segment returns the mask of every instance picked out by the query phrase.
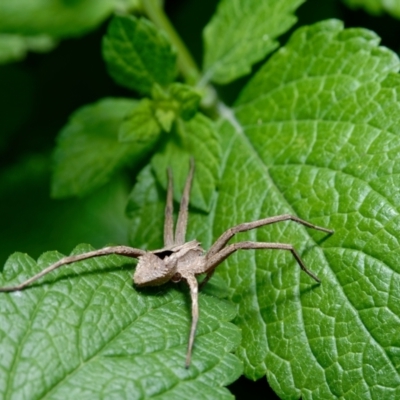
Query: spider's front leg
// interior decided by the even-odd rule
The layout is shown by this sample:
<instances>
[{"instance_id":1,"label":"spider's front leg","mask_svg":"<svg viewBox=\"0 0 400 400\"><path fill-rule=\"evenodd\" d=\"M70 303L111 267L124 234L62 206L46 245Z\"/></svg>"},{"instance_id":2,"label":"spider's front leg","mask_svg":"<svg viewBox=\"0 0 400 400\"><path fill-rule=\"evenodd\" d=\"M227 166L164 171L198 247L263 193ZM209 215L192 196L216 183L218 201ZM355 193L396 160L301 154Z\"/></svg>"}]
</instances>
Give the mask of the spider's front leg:
<instances>
[{"instance_id":1,"label":"spider's front leg","mask_svg":"<svg viewBox=\"0 0 400 400\"><path fill-rule=\"evenodd\" d=\"M307 268L299 255L292 245L280 243L258 242L245 241L232 244L224 248L209 258L207 260L205 268L207 275L205 279L203 280L202 285L207 278L212 275L218 265L224 261L228 257L236 251L241 249L245 250L262 249L266 249L283 250L290 251L296 260L301 269L317 282L320 283L320 279Z\"/></svg>"},{"instance_id":2,"label":"spider's front leg","mask_svg":"<svg viewBox=\"0 0 400 400\"><path fill-rule=\"evenodd\" d=\"M137 249L126 246L111 246L113 247L108 247L73 256L64 257L30 278L23 282L15 286L5 287L0 287L0 292L10 292L22 290L37 280L49 273L63 266L95 257L110 255L116 254L134 258L138 258L139 256L143 256L146 252L140 249Z\"/></svg>"}]
</instances>

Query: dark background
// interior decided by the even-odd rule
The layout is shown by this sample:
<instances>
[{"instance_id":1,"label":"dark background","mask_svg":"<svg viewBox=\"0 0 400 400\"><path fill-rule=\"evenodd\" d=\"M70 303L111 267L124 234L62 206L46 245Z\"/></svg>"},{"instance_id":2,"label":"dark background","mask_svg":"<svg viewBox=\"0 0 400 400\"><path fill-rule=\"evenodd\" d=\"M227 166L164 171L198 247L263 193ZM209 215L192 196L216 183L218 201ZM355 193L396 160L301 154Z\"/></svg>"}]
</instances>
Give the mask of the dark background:
<instances>
[{"instance_id":1,"label":"dark background","mask_svg":"<svg viewBox=\"0 0 400 400\"><path fill-rule=\"evenodd\" d=\"M45 251L55 249L68 254L75 245L85 241L99 248L108 243L127 244L127 220L124 214L125 200L132 183L132 177L126 174L115 178L109 185L82 199L54 200L50 198L51 154L58 133L72 112L83 105L94 102L103 97L114 96L132 97L136 95L116 85L107 74L101 56L101 39L106 30L108 20L94 31L82 37L62 41L53 51L45 54L30 53L22 62L0 66L0 265L4 264L9 254L15 251L27 252L35 258ZM299 26L330 18L337 18L344 21L346 27L363 27L374 30L382 39L382 44L398 53L399 45L400 22L386 15L377 17L361 11L350 10L338 0L309 0L298 9L299 21L291 32ZM166 11L200 66L201 64L202 45L201 32L215 10L217 0L166 0ZM255 382L242 378L229 387L238 399L254 399L277 398L269 388L265 378ZM218 88L225 103L232 104L248 78L243 78L228 86ZM290 32L279 39L283 45L290 36Z\"/></svg>"}]
</instances>

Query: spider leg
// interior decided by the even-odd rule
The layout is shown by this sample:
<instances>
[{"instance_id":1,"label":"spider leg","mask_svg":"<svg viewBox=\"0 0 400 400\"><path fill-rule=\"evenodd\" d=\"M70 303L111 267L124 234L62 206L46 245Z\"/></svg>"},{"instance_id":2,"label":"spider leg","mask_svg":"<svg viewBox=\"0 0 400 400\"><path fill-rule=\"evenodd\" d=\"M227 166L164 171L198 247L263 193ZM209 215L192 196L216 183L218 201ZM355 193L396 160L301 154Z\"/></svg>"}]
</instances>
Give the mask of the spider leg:
<instances>
[{"instance_id":1,"label":"spider leg","mask_svg":"<svg viewBox=\"0 0 400 400\"><path fill-rule=\"evenodd\" d=\"M168 180L168 184L166 204L165 210L164 233L164 247L169 247L174 244L173 225L173 180L172 173L170 168L167 169Z\"/></svg>"},{"instance_id":2,"label":"spider leg","mask_svg":"<svg viewBox=\"0 0 400 400\"><path fill-rule=\"evenodd\" d=\"M20 284L15 286L5 287L0 288L0 292L10 292L22 290L35 281L58 268L75 262L80 261L91 258L96 257L114 254L130 257L136 258L140 256L145 254L145 251L138 249L133 248L126 246L111 246L113 247L108 247L73 256L64 257L35 275Z\"/></svg>"},{"instance_id":3,"label":"spider leg","mask_svg":"<svg viewBox=\"0 0 400 400\"><path fill-rule=\"evenodd\" d=\"M245 241L232 244L222 249L222 250L215 254L206 261L206 266L207 274L206 278L202 281L202 286L207 282L218 265L222 262L234 252L241 249L245 250L258 249L268 249L283 250L290 251L294 257L301 269L317 282L319 283L321 282L319 278L309 270L307 268L299 255L292 245L280 243L258 242Z\"/></svg>"},{"instance_id":4,"label":"spider leg","mask_svg":"<svg viewBox=\"0 0 400 400\"><path fill-rule=\"evenodd\" d=\"M190 160L190 169L185 185L184 190L181 201L180 206L176 228L175 237L175 245L185 244L185 238L187 225L188 215L188 208L190 192L194 173L194 161L192 157Z\"/></svg>"},{"instance_id":5,"label":"spider leg","mask_svg":"<svg viewBox=\"0 0 400 400\"><path fill-rule=\"evenodd\" d=\"M194 275L186 275L185 278L189 286L192 304L192 320L190 333L187 352L185 367L189 368L190 365L193 346L197 325L199 317L198 300L198 283Z\"/></svg>"},{"instance_id":6,"label":"spider leg","mask_svg":"<svg viewBox=\"0 0 400 400\"><path fill-rule=\"evenodd\" d=\"M266 218L251 222L243 223L229 229L222 234L211 247L207 253L206 258L208 259L212 257L220 251L234 235L240 232L243 232L267 225L290 220L298 223L310 228L322 231L332 235L333 230L318 226L301 219L295 216L288 214L283 214L285 215L280 215Z\"/></svg>"}]
</instances>

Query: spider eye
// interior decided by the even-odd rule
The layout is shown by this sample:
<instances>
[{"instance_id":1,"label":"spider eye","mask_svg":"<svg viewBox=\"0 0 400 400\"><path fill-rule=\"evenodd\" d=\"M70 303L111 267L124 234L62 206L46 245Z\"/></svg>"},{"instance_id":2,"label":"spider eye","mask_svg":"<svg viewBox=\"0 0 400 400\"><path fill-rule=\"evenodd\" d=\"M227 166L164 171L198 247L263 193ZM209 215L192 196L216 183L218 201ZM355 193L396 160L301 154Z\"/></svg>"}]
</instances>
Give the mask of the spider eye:
<instances>
[{"instance_id":1,"label":"spider eye","mask_svg":"<svg viewBox=\"0 0 400 400\"><path fill-rule=\"evenodd\" d=\"M171 255L172 253L173 255L173 251L169 250L166 250L158 253L154 253L158 258L163 259L166 257Z\"/></svg>"}]
</instances>

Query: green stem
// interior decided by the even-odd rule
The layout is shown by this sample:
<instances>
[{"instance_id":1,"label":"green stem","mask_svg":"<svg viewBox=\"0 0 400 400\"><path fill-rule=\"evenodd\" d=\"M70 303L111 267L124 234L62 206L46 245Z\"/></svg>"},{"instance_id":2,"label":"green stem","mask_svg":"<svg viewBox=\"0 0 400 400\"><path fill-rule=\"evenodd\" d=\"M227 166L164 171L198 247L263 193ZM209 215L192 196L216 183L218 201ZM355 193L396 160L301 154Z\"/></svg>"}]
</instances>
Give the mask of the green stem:
<instances>
[{"instance_id":1,"label":"green stem","mask_svg":"<svg viewBox=\"0 0 400 400\"><path fill-rule=\"evenodd\" d=\"M180 37L167 17L162 8L159 0L142 0L143 7L146 13L153 23L164 31L173 45L177 49L178 55L178 67L186 82L194 85L199 81L201 74L193 58Z\"/></svg>"}]
</instances>

